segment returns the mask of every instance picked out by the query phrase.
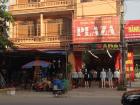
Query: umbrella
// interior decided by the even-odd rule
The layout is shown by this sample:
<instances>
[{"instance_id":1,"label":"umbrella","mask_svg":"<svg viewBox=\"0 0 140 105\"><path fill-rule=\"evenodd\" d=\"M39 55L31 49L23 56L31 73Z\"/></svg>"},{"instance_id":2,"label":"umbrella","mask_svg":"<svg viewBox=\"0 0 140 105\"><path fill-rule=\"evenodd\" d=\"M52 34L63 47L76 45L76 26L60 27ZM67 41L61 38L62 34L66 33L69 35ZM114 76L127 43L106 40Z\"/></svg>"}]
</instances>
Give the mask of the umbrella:
<instances>
[{"instance_id":1,"label":"umbrella","mask_svg":"<svg viewBox=\"0 0 140 105\"><path fill-rule=\"evenodd\" d=\"M22 66L23 70L25 68L29 69L27 68L33 68L31 67L35 66L48 67L50 63L47 62L42 60L37 60L29 62Z\"/></svg>"}]
</instances>

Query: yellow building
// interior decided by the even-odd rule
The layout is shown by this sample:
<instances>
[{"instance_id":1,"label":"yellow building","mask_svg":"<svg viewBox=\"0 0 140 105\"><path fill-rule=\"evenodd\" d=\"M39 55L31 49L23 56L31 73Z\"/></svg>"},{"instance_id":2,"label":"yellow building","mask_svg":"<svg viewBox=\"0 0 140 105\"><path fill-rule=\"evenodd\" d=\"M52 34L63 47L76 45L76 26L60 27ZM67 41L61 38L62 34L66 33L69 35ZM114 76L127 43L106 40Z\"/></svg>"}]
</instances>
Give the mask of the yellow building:
<instances>
[{"instance_id":1,"label":"yellow building","mask_svg":"<svg viewBox=\"0 0 140 105\"><path fill-rule=\"evenodd\" d=\"M10 0L9 12L11 13L14 19L14 23L11 23L10 26L9 38L14 44L17 48L17 49L24 50L47 50L51 51L68 50L68 45L73 46L73 50L70 52L68 57L68 61L72 63L73 67L73 70L75 70L76 63L75 60L74 48L76 48L78 52L79 50L82 51L84 50L81 48L83 50L80 50L80 47L74 47L72 39L73 26L73 22L75 19L92 18L96 17L113 16L118 16L119 12L119 8L120 0L16 0L15 2L11 2L14 0Z\"/></svg>"},{"instance_id":2,"label":"yellow building","mask_svg":"<svg viewBox=\"0 0 140 105\"><path fill-rule=\"evenodd\" d=\"M67 42L71 43L72 39L71 40L72 34L72 23L73 19L78 18L88 17L103 16L117 15L118 11L117 7L118 2L117 1L119 0L16 0L16 2L12 2L13 0L10 1L11 5L9 7L9 12L13 15L14 19L14 24L10 24L10 31L9 35L10 39L17 47L21 49L24 48L30 49L35 48L39 49L40 48L59 49L63 49L65 45L66 41Z\"/></svg>"}]
</instances>

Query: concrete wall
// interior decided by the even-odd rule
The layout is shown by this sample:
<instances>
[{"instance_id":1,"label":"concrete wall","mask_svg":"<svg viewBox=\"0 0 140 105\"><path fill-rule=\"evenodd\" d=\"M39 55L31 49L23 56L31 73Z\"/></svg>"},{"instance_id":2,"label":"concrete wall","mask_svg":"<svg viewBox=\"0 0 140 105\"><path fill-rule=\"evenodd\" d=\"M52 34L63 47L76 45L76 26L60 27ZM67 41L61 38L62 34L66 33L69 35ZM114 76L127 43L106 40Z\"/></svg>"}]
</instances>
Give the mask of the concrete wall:
<instances>
[{"instance_id":1,"label":"concrete wall","mask_svg":"<svg viewBox=\"0 0 140 105\"><path fill-rule=\"evenodd\" d=\"M78 17L82 17L86 16L90 17L98 15L112 15L117 13L117 4L115 0L94 0L90 2L81 2L78 0L77 1L77 9L76 16Z\"/></svg>"}]
</instances>

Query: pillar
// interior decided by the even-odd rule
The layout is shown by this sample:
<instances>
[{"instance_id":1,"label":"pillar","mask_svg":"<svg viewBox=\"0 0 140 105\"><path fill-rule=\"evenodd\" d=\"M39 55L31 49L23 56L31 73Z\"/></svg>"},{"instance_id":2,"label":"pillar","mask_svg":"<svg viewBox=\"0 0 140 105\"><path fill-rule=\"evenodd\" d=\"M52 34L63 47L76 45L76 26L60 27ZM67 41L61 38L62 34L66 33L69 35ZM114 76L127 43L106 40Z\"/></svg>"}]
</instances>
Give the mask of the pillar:
<instances>
[{"instance_id":1,"label":"pillar","mask_svg":"<svg viewBox=\"0 0 140 105\"><path fill-rule=\"evenodd\" d=\"M13 38L13 25L11 21L9 24L9 29L10 27L9 32L9 38Z\"/></svg>"},{"instance_id":2,"label":"pillar","mask_svg":"<svg viewBox=\"0 0 140 105\"><path fill-rule=\"evenodd\" d=\"M71 52L68 57L68 62L72 64L72 72L76 71L75 66L75 59L74 54L75 53Z\"/></svg>"},{"instance_id":3,"label":"pillar","mask_svg":"<svg viewBox=\"0 0 140 105\"><path fill-rule=\"evenodd\" d=\"M43 18L43 14L40 14L40 36L44 36L44 25Z\"/></svg>"},{"instance_id":4,"label":"pillar","mask_svg":"<svg viewBox=\"0 0 140 105\"><path fill-rule=\"evenodd\" d=\"M81 0L77 0L77 3L81 3Z\"/></svg>"}]
</instances>

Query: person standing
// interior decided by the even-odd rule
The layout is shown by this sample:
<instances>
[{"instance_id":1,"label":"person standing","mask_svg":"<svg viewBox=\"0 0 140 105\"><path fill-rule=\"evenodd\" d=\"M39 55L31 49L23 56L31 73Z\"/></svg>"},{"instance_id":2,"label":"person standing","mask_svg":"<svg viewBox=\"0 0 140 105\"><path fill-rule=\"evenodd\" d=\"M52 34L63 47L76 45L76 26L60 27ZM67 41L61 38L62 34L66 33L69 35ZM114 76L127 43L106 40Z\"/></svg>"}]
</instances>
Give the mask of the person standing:
<instances>
[{"instance_id":1,"label":"person standing","mask_svg":"<svg viewBox=\"0 0 140 105\"><path fill-rule=\"evenodd\" d=\"M89 74L86 68L85 67L84 73L84 77L85 87L89 87Z\"/></svg>"},{"instance_id":2,"label":"person standing","mask_svg":"<svg viewBox=\"0 0 140 105\"><path fill-rule=\"evenodd\" d=\"M104 70L104 68L103 68L100 74L101 81L101 85L103 86L100 87L105 88L106 80L106 72Z\"/></svg>"},{"instance_id":3,"label":"person standing","mask_svg":"<svg viewBox=\"0 0 140 105\"><path fill-rule=\"evenodd\" d=\"M83 80L84 76L80 68L80 71L78 73L78 86L81 87L83 86Z\"/></svg>"},{"instance_id":4,"label":"person standing","mask_svg":"<svg viewBox=\"0 0 140 105\"><path fill-rule=\"evenodd\" d=\"M119 82L120 74L119 70L115 70L114 75L114 76L115 88L117 86Z\"/></svg>"},{"instance_id":5,"label":"person standing","mask_svg":"<svg viewBox=\"0 0 140 105\"><path fill-rule=\"evenodd\" d=\"M74 88L77 88L78 84L78 75L76 71L72 72L72 84Z\"/></svg>"},{"instance_id":6,"label":"person standing","mask_svg":"<svg viewBox=\"0 0 140 105\"><path fill-rule=\"evenodd\" d=\"M113 79L113 74L110 68L109 69L108 73L107 71L107 76L109 84L109 87L112 88L113 88L112 77Z\"/></svg>"},{"instance_id":7,"label":"person standing","mask_svg":"<svg viewBox=\"0 0 140 105\"><path fill-rule=\"evenodd\" d=\"M92 78L92 86L97 85L98 81L97 83L98 80L97 79L97 71L93 69L91 70Z\"/></svg>"}]
</instances>

